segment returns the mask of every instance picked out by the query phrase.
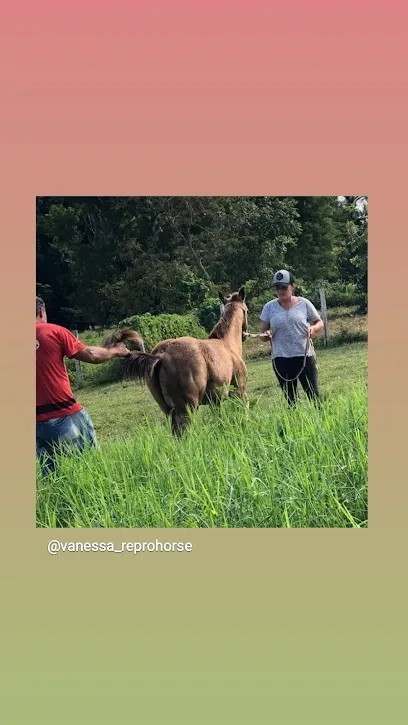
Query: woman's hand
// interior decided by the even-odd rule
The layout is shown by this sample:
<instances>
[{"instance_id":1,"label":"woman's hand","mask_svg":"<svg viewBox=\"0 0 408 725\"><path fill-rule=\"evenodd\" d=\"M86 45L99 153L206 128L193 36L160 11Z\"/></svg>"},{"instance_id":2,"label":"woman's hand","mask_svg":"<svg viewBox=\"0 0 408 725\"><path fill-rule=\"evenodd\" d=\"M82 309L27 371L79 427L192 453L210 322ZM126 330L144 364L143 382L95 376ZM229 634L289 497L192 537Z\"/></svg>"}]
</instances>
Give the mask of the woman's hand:
<instances>
[{"instance_id":1,"label":"woman's hand","mask_svg":"<svg viewBox=\"0 0 408 725\"><path fill-rule=\"evenodd\" d=\"M310 325L309 330L309 337L313 337L324 328L324 324L322 320L318 319L313 325Z\"/></svg>"},{"instance_id":2,"label":"woman's hand","mask_svg":"<svg viewBox=\"0 0 408 725\"><path fill-rule=\"evenodd\" d=\"M271 341L272 339L271 331L269 330L265 330L267 331L262 332L259 336L260 339L265 342Z\"/></svg>"}]
</instances>

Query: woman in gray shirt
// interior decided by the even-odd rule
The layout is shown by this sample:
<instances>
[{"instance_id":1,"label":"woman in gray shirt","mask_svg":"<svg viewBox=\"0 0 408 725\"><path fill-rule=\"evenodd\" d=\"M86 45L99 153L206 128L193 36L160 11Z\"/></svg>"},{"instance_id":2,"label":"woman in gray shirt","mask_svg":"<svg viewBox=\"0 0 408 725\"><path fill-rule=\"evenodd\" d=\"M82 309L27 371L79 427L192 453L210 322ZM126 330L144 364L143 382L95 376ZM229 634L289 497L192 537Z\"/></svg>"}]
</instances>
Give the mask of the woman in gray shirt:
<instances>
[{"instance_id":1,"label":"woman in gray shirt","mask_svg":"<svg viewBox=\"0 0 408 725\"><path fill-rule=\"evenodd\" d=\"M260 316L262 339L272 341L272 365L281 387L285 393L289 403L294 405L297 395L297 380L299 380L309 399L319 399L318 377L313 348L309 341L315 334L323 329L323 323L316 309L310 301L305 298L294 296L294 276L286 270L280 270L273 276L273 283L277 292L277 299L272 300L265 305Z\"/></svg>"}]
</instances>

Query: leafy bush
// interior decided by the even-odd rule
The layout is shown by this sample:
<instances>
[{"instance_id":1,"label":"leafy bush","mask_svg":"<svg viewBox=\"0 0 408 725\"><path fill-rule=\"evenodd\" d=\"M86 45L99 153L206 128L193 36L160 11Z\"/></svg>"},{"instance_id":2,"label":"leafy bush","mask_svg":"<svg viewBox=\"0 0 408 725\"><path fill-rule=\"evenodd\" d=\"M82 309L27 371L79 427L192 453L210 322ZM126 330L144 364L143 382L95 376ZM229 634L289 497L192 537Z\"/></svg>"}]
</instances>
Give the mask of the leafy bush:
<instances>
[{"instance_id":1,"label":"leafy bush","mask_svg":"<svg viewBox=\"0 0 408 725\"><path fill-rule=\"evenodd\" d=\"M117 327L128 327L137 330L144 340L146 352L149 352L161 340L183 336L193 336L199 338L205 338L206 334L194 315L159 315L155 316L148 314L137 316L132 316L121 321ZM84 387L99 385L116 382L121 379L121 359L115 358L110 361L101 365L82 364L81 368ZM87 345L101 345L104 339L112 334L113 330L105 330L98 333L88 331L80 335L80 339ZM73 390L78 390L78 385L75 360L67 360L66 365Z\"/></svg>"},{"instance_id":2,"label":"leafy bush","mask_svg":"<svg viewBox=\"0 0 408 725\"><path fill-rule=\"evenodd\" d=\"M164 339L186 336L190 336L202 339L206 337L206 330L199 325L197 318L194 314L178 315L173 314L155 315L147 314L131 316L123 320L118 324L118 328L129 327L137 331L143 339L145 346L146 352L151 351L156 344ZM101 365L81 364L83 386L106 384L119 381L121 377L121 361L118 357ZM102 344L103 340L115 331L110 329L101 332L89 331L80 334L80 338L85 344L97 346ZM67 360L67 368L73 389L78 390L75 360Z\"/></svg>"},{"instance_id":3,"label":"leafy bush","mask_svg":"<svg viewBox=\"0 0 408 725\"><path fill-rule=\"evenodd\" d=\"M206 337L205 329L199 324L196 315L191 313L183 315L171 314L151 315L149 312L144 314L127 317L118 324L118 328L129 327L137 331L141 336L145 345L146 351L150 350L159 342L166 339L186 336L190 336L202 339Z\"/></svg>"},{"instance_id":4,"label":"leafy bush","mask_svg":"<svg viewBox=\"0 0 408 725\"><path fill-rule=\"evenodd\" d=\"M208 332L210 332L219 320L220 316L220 300L216 298L209 298L202 304L198 311L198 320L201 326Z\"/></svg>"},{"instance_id":5,"label":"leafy bush","mask_svg":"<svg viewBox=\"0 0 408 725\"><path fill-rule=\"evenodd\" d=\"M328 308L358 305L360 300L360 295L356 285L352 283L332 282L323 282L322 285L325 291L326 300L326 304ZM303 280L298 280L296 283L296 290L298 294L307 298L319 309L320 303L319 286L315 284L311 285Z\"/></svg>"}]
</instances>

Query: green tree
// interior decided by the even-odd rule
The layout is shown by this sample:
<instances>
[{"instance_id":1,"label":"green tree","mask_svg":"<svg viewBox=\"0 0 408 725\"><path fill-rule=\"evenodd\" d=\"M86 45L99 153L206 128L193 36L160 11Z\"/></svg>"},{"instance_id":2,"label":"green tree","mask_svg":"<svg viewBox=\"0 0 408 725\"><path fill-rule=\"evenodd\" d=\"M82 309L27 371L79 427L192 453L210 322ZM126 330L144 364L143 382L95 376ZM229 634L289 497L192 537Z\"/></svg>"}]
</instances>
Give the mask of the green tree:
<instances>
[{"instance_id":1,"label":"green tree","mask_svg":"<svg viewBox=\"0 0 408 725\"><path fill-rule=\"evenodd\" d=\"M336 250L340 242L341 230L339 223L339 205L337 197L317 197L294 197L301 227L301 231L295 244L289 247L286 258L287 265L293 270L297 277L307 280L312 283L321 280L332 280L336 278L337 269Z\"/></svg>"},{"instance_id":2,"label":"green tree","mask_svg":"<svg viewBox=\"0 0 408 725\"><path fill-rule=\"evenodd\" d=\"M355 283L360 294L360 311L366 311L368 303L368 197L345 197L343 207L346 217L343 241L338 255L340 279L345 283L351 282Z\"/></svg>"},{"instance_id":3,"label":"green tree","mask_svg":"<svg viewBox=\"0 0 408 725\"><path fill-rule=\"evenodd\" d=\"M227 293L246 283L252 299L270 289L273 272L280 267L288 267L309 284L321 279L358 282L362 291L366 290L367 240L366 218L361 207L361 198L347 196L341 204L336 197L39 197L37 201L37 291L45 297L52 320L68 326L110 325L133 314L175 312L180 314L201 307L204 300L217 296L219 288Z\"/></svg>"}]
</instances>

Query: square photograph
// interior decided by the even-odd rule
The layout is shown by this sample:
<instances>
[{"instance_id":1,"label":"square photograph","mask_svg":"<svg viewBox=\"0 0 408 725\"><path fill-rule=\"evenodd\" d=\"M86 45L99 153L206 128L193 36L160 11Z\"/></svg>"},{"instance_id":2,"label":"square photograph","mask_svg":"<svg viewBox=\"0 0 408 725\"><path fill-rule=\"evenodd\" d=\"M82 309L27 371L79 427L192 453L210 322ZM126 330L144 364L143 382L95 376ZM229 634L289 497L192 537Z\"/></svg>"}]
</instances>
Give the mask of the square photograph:
<instances>
[{"instance_id":1,"label":"square photograph","mask_svg":"<svg viewBox=\"0 0 408 725\"><path fill-rule=\"evenodd\" d=\"M36 197L36 527L43 528L364 528L368 527L368 409L367 386L368 319L368 198L364 196L244 197Z\"/></svg>"}]
</instances>

